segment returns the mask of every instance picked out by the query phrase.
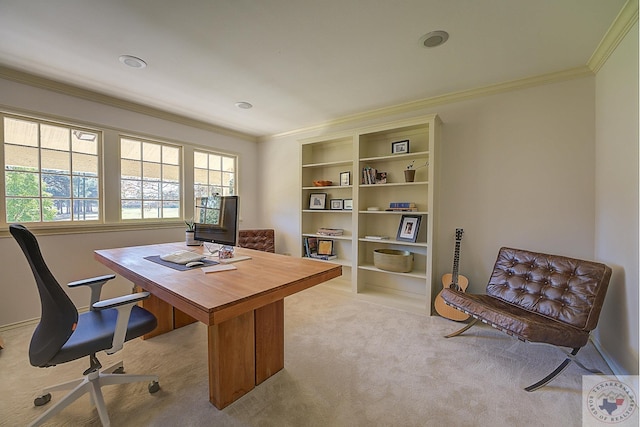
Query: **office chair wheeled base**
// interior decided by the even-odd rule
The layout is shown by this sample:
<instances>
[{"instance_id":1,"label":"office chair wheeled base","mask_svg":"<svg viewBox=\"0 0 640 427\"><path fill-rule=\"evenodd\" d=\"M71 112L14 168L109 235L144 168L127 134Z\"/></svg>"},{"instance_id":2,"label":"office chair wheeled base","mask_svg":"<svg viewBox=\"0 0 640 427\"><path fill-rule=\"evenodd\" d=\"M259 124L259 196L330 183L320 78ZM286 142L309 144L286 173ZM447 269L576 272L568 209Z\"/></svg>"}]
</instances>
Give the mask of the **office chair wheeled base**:
<instances>
[{"instance_id":1,"label":"office chair wheeled base","mask_svg":"<svg viewBox=\"0 0 640 427\"><path fill-rule=\"evenodd\" d=\"M125 375L121 361L101 371L98 369L90 371L84 377L60 384L45 388L40 396L33 401L36 406L41 406L47 403L51 400L51 392L55 391L73 389L57 403L46 411L37 419L30 424L30 426L36 426L41 424L68 406L80 397L86 393L90 394L92 404L96 407L103 426L106 427L110 425L110 421L108 415L105 402L101 391L101 387L109 385L131 383L145 381L151 381L148 387L149 393L156 393L160 388L157 375Z\"/></svg>"}]
</instances>

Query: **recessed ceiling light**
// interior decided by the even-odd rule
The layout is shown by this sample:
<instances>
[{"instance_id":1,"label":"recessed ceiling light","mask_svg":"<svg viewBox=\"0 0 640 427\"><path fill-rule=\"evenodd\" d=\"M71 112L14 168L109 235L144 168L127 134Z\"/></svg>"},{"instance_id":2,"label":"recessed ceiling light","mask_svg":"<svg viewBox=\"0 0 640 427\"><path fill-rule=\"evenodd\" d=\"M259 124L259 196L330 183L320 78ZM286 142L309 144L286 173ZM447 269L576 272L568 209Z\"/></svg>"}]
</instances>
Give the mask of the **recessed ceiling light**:
<instances>
[{"instance_id":1,"label":"recessed ceiling light","mask_svg":"<svg viewBox=\"0 0 640 427\"><path fill-rule=\"evenodd\" d=\"M424 47L431 48L439 46L445 43L449 39L449 34L445 31L439 30L437 31L433 31L426 34L420 38L420 42Z\"/></svg>"},{"instance_id":2,"label":"recessed ceiling light","mask_svg":"<svg viewBox=\"0 0 640 427\"><path fill-rule=\"evenodd\" d=\"M145 61L137 57L129 55L121 55L119 58L120 62L121 62L127 66L132 68L141 69L146 67L147 65Z\"/></svg>"},{"instance_id":3,"label":"recessed ceiling light","mask_svg":"<svg viewBox=\"0 0 640 427\"><path fill-rule=\"evenodd\" d=\"M236 102L235 105L237 108L244 109L250 109L254 106L250 103L245 101L240 101L242 102Z\"/></svg>"}]
</instances>

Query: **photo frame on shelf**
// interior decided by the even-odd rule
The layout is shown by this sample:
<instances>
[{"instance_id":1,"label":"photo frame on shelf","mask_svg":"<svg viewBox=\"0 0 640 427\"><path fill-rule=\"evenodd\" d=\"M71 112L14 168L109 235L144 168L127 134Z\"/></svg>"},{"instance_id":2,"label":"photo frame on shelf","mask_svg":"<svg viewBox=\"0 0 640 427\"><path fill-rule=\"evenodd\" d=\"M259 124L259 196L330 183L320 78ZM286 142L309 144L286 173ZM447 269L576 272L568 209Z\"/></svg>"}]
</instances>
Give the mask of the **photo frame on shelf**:
<instances>
[{"instance_id":1,"label":"photo frame on shelf","mask_svg":"<svg viewBox=\"0 0 640 427\"><path fill-rule=\"evenodd\" d=\"M405 241L414 243L416 242L419 229L421 221L421 215L402 215L397 234L396 240L401 241Z\"/></svg>"},{"instance_id":2,"label":"photo frame on shelf","mask_svg":"<svg viewBox=\"0 0 640 427\"><path fill-rule=\"evenodd\" d=\"M343 210L343 199L331 199L330 202L330 209L333 210Z\"/></svg>"},{"instance_id":3,"label":"photo frame on shelf","mask_svg":"<svg viewBox=\"0 0 640 427\"><path fill-rule=\"evenodd\" d=\"M353 208L353 200L351 199L344 199L343 202L343 209L346 210L352 210Z\"/></svg>"},{"instance_id":4,"label":"photo frame on shelf","mask_svg":"<svg viewBox=\"0 0 640 427\"><path fill-rule=\"evenodd\" d=\"M309 209L314 210L324 210L326 205L326 200L327 194L325 193L311 193L310 196Z\"/></svg>"},{"instance_id":5,"label":"photo frame on shelf","mask_svg":"<svg viewBox=\"0 0 640 427\"><path fill-rule=\"evenodd\" d=\"M320 240L319 238L318 242L317 253L319 255L333 255L333 241L331 240Z\"/></svg>"},{"instance_id":6,"label":"photo frame on shelf","mask_svg":"<svg viewBox=\"0 0 640 427\"><path fill-rule=\"evenodd\" d=\"M409 153L409 140L404 140L400 141L392 142L391 146L391 150L392 154L404 154Z\"/></svg>"},{"instance_id":7,"label":"photo frame on shelf","mask_svg":"<svg viewBox=\"0 0 640 427\"><path fill-rule=\"evenodd\" d=\"M351 185L351 174L348 170L347 172L341 172L340 175L340 186L347 186Z\"/></svg>"}]
</instances>

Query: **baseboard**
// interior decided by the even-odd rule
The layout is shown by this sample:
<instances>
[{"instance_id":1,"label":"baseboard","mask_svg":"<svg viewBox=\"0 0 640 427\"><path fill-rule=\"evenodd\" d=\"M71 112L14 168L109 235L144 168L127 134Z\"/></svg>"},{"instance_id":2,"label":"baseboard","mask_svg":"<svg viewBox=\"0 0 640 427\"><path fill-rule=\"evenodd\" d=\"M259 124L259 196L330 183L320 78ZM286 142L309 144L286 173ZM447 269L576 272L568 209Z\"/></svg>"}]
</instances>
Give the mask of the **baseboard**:
<instances>
[{"instance_id":1,"label":"baseboard","mask_svg":"<svg viewBox=\"0 0 640 427\"><path fill-rule=\"evenodd\" d=\"M592 335L591 340L597 350L616 377L631 375L628 371L618 364L615 360L601 345L598 340L596 340Z\"/></svg>"},{"instance_id":2,"label":"baseboard","mask_svg":"<svg viewBox=\"0 0 640 427\"><path fill-rule=\"evenodd\" d=\"M18 322L0 326L0 333L10 330L26 326L29 326L37 324L39 322L40 318L32 318L34 319L30 319Z\"/></svg>"},{"instance_id":3,"label":"baseboard","mask_svg":"<svg viewBox=\"0 0 640 427\"><path fill-rule=\"evenodd\" d=\"M39 316L38 318L34 318L4 325L0 325L0 333L10 330L22 327L36 325L40 320ZM86 307L81 307L77 309L79 313L85 312L89 310L89 306L84 306Z\"/></svg>"}]
</instances>

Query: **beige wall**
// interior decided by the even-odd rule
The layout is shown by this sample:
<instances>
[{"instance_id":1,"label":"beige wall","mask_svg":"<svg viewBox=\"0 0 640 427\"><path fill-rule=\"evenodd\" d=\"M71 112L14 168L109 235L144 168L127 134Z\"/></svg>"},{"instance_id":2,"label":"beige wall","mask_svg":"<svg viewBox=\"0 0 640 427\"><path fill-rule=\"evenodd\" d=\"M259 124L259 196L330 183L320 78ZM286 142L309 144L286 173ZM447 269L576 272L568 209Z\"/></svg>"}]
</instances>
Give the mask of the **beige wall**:
<instances>
[{"instance_id":1,"label":"beige wall","mask_svg":"<svg viewBox=\"0 0 640 427\"><path fill-rule=\"evenodd\" d=\"M613 275L595 338L610 364L615 365L616 371L638 375L639 270L638 227L639 214L638 121L639 114L638 101L638 22L599 71L596 78L596 172L595 255L613 268Z\"/></svg>"},{"instance_id":2,"label":"beige wall","mask_svg":"<svg viewBox=\"0 0 640 427\"><path fill-rule=\"evenodd\" d=\"M440 203L436 275L438 284L440 276L451 269L455 227L465 229L460 260L461 273L470 278L470 290L483 290L499 247L506 245L593 259L594 230L594 78L583 78L562 83L552 84L439 106L406 114L350 125L356 126L430 113L438 113L442 119ZM269 213L267 222L278 229L278 251L299 253L300 192L299 187L299 138L311 136L307 133L262 141L259 145L260 158L264 160L263 181L270 184L264 188L262 197ZM334 127L323 130L327 132L341 129Z\"/></svg>"},{"instance_id":3,"label":"beige wall","mask_svg":"<svg viewBox=\"0 0 640 427\"><path fill-rule=\"evenodd\" d=\"M36 114L52 115L61 119L142 134L146 136L168 139L238 154L239 158L238 184L241 197L241 227L250 228L258 226L260 219L257 201L258 163L256 142L245 139L185 125L23 84L0 79L1 108L26 110ZM93 249L184 240L184 227L180 226L171 229L47 236L40 236L39 241L50 268L60 282L64 283L111 272L93 259ZM0 269L2 276L0 283L0 326L11 324L40 317L40 307L36 289L27 263L12 237L0 237ZM110 297L131 291L131 284L119 277L115 283L105 288L105 296ZM113 160L117 161L117 133L108 129L105 133L105 148ZM68 292L76 304L82 307L88 305L88 292L83 289L75 289ZM118 183L107 183L111 192L118 192Z\"/></svg>"},{"instance_id":4,"label":"beige wall","mask_svg":"<svg viewBox=\"0 0 640 427\"><path fill-rule=\"evenodd\" d=\"M435 286L440 287L440 277L451 269L455 227L465 229L459 271L470 279L469 292L483 292L499 247L504 245L582 258L610 261L600 248L596 254L595 234L596 212L595 76L543 85L371 120L335 126L312 132L266 139L259 144L260 158L264 160L262 180L270 184L263 187L262 202L269 212L264 225L278 229L278 251L299 254L300 201L299 138L429 113L438 113L443 122L439 224L436 249ZM638 344L627 337L621 349L612 337L606 350L614 361L619 361L620 372L634 372L633 364L626 360L632 345L637 353ZM637 303L622 322L638 323ZM637 180L637 164L627 174ZM606 220L611 223L617 222L615 217ZM627 215L637 220L637 213ZM615 200L623 193L614 193Z\"/></svg>"}]
</instances>

